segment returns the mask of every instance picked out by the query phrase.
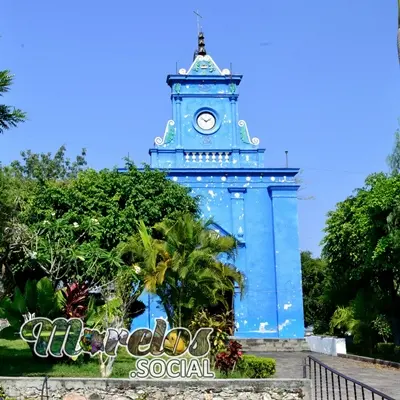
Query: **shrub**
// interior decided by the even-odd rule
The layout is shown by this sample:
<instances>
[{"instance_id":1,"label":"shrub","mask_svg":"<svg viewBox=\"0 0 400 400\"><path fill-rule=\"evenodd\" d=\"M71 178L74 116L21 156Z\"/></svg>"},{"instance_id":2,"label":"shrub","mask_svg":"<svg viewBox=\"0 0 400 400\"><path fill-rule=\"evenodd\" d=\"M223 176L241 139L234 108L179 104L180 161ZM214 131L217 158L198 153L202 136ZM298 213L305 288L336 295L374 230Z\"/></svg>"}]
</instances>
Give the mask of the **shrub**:
<instances>
[{"instance_id":1,"label":"shrub","mask_svg":"<svg viewBox=\"0 0 400 400\"><path fill-rule=\"evenodd\" d=\"M189 328L193 334L199 329L203 327L212 328L214 329L210 337L210 342L211 346L210 353L211 358L213 358L219 353L225 351L227 344L229 340L229 336L233 335L233 330L231 326L231 312L227 312L223 314L216 315L212 315L208 312L203 310L196 313L193 318L191 323L189 324Z\"/></svg>"},{"instance_id":2,"label":"shrub","mask_svg":"<svg viewBox=\"0 0 400 400\"><path fill-rule=\"evenodd\" d=\"M393 343L377 343L377 345L376 346L378 355L384 358L391 358L394 356L395 350L395 344Z\"/></svg>"},{"instance_id":3,"label":"shrub","mask_svg":"<svg viewBox=\"0 0 400 400\"><path fill-rule=\"evenodd\" d=\"M226 375L234 369L236 365L240 360L242 356L241 348L242 348L241 344L236 341L231 340L228 347L227 351L221 352L216 355L216 360L215 367L219 370Z\"/></svg>"},{"instance_id":4,"label":"shrub","mask_svg":"<svg viewBox=\"0 0 400 400\"><path fill-rule=\"evenodd\" d=\"M274 375L276 371L276 360L269 358L264 358L251 355L244 355L238 364L238 369L247 377L253 379L261 379L268 378Z\"/></svg>"}]
</instances>

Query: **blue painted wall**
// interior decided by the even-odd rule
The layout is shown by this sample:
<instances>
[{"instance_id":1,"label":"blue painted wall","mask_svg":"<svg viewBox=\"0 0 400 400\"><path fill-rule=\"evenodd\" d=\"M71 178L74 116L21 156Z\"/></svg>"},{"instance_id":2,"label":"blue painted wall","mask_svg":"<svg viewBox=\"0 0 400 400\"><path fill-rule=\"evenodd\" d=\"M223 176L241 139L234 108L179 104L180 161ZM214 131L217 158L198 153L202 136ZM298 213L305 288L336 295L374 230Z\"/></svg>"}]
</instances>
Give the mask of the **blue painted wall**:
<instances>
[{"instance_id":1,"label":"blue painted wall","mask_svg":"<svg viewBox=\"0 0 400 400\"><path fill-rule=\"evenodd\" d=\"M169 178L180 184L191 187L193 194L202 196L202 210L204 217L213 217L217 224L215 228L222 234L233 234L240 242L239 255L235 265L246 275L247 291L241 300L237 294L234 299L235 317L237 328L236 336L240 338L304 338L304 327L300 256L298 236L297 195L298 186L294 179L299 169L264 169L264 149L258 148L259 140L250 135L245 121L240 120L238 110L238 88L243 76L230 74L228 70L220 70L209 55L197 57L188 71L181 69L177 75L168 75L167 82L171 88L172 118L167 122L164 134L155 139L155 147L149 150L152 168L169 169ZM165 316L158 304L157 298L144 293L140 299L147 305L146 313L134 320L134 327L153 327L155 318ZM214 128L208 131L201 130L196 123L197 116L204 111L211 112L217 120Z\"/></svg>"}]
</instances>

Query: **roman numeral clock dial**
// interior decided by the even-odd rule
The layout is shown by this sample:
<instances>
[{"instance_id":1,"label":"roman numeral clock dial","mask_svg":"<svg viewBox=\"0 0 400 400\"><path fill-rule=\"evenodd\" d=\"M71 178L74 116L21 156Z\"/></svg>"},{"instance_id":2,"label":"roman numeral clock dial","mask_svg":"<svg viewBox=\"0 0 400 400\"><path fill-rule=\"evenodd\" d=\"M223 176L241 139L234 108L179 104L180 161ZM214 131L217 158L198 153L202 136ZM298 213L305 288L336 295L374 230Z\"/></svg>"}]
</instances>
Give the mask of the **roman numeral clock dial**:
<instances>
[{"instance_id":1,"label":"roman numeral clock dial","mask_svg":"<svg viewBox=\"0 0 400 400\"><path fill-rule=\"evenodd\" d=\"M198 127L204 131L208 131L214 128L214 127L216 123L215 117L210 113L206 112L200 114L197 118L197 123Z\"/></svg>"}]
</instances>

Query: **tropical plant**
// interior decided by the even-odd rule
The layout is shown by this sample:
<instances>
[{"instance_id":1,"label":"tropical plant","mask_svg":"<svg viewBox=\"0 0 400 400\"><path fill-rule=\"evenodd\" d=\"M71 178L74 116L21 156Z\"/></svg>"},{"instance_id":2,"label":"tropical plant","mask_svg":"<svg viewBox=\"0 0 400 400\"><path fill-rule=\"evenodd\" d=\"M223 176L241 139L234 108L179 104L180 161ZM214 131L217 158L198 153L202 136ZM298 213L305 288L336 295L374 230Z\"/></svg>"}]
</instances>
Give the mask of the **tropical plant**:
<instances>
[{"instance_id":1,"label":"tropical plant","mask_svg":"<svg viewBox=\"0 0 400 400\"><path fill-rule=\"evenodd\" d=\"M225 350L230 336L233 336L234 330L232 323L232 311L227 311L226 313L213 315L209 312L205 310L198 310L194 315L188 327L193 334L201 328L212 328L213 330L210 336L210 357L213 362L217 353L218 354Z\"/></svg>"},{"instance_id":2,"label":"tropical plant","mask_svg":"<svg viewBox=\"0 0 400 400\"><path fill-rule=\"evenodd\" d=\"M27 281L23 292L17 287L12 297L5 297L0 303L0 318L4 318L8 320L12 329L19 330L24 320L30 319L34 316L40 316L52 319L61 316L63 311L63 296L60 290L55 290L51 281L46 277L38 281Z\"/></svg>"},{"instance_id":3,"label":"tropical plant","mask_svg":"<svg viewBox=\"0 0 400 400\"><path fill-rule=\"evenodd\" d=\"M219 370L226 375L234 371L236 364L241 360L242 354L242 346L238 341L230 340L226 351L221 352L216 355L215 367Z\"/></svg>"},{"instance_id":4,"label":"tropical plant","mask_svg":"<svg viewBox=\"0 0 400 400\"><path fill-rule=\"evenodd\" d=\"M367 291L360 290L356 295L354 300L351 301L347 307L339 306L334 313L330 322L331 334L338 332L341 336L348 335L352 336L354 345L361 345L364 351L372 352L374 344L378 338L376 331L374 329L374 322L377 316L377 302L376 298L371 297Z\"/></svg>"},{"instance_id":5,"label":"tropical plant","mask_svg":"<svg viewBox=\"0 0 400 400\"><path fill-rule=\"evenodd\" d=\"M0 134L4 133L4 131L16 126L26 120L26 113L19 109L2 104L0 104ZM9 70L0 71L0 97L9 91L10 87L13 82L13 76Z\"/></svg>"},{"instance_id":6,"label":"tropical plant","mask_svg":"<svg viewBox=\"0 0 400 400\"><path fill-rule=\"evenodd\" d=\"M64 313L67 318L84 318L86 314L88 306L89 294L89 289L87 285L76 282L68 284L66 288L62 291L64 298Z\"/></svg>"},{"instance_id":7,"label":"tropical plant","mask_svg":"<svg viewBox=\"0 0 400 400\"><path fill-rule=\"evenodd\" d=\"M229 260L234 260L237 248L236 239L230 236L221 236L212 229L212 220L203 221L197 220L189 213L178 217L175 221L167 220L155 225L151 236L143 222L139 223L139 232L124 245L121 250L125 257L140 268L140 276L144 283L144 287L148 292L157 294L164 309L171 326L188 326L195 312L213 305L223 304L226 310L231 308L226 299L228 295L232 295L236 283L242 295L244 288L244 276L230 263L221 261L221 257L225 256Z\"/></svg>"}]
</instances>

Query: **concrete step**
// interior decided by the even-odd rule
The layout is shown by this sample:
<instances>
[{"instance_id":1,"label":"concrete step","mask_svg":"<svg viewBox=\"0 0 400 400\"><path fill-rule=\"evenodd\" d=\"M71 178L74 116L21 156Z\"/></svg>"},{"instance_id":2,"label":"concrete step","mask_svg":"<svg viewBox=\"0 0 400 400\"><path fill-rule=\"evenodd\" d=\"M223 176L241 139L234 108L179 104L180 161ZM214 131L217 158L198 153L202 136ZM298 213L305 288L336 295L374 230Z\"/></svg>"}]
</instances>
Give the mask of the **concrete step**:
<instances>
[{"instance_id":1,"label":"concrete step","mask_svg":"<svg viewBox=\"0 0 400 400\"><path fill-rule=\"evenodd\" d=\"M271 339L267 338L261 339L248 339L234 338L234 340L237 340L242 346L243 353L250 352L309 352L310 350L309 346L307 342L304 338L300 339Z\"/></svg>"}]
</instances>

